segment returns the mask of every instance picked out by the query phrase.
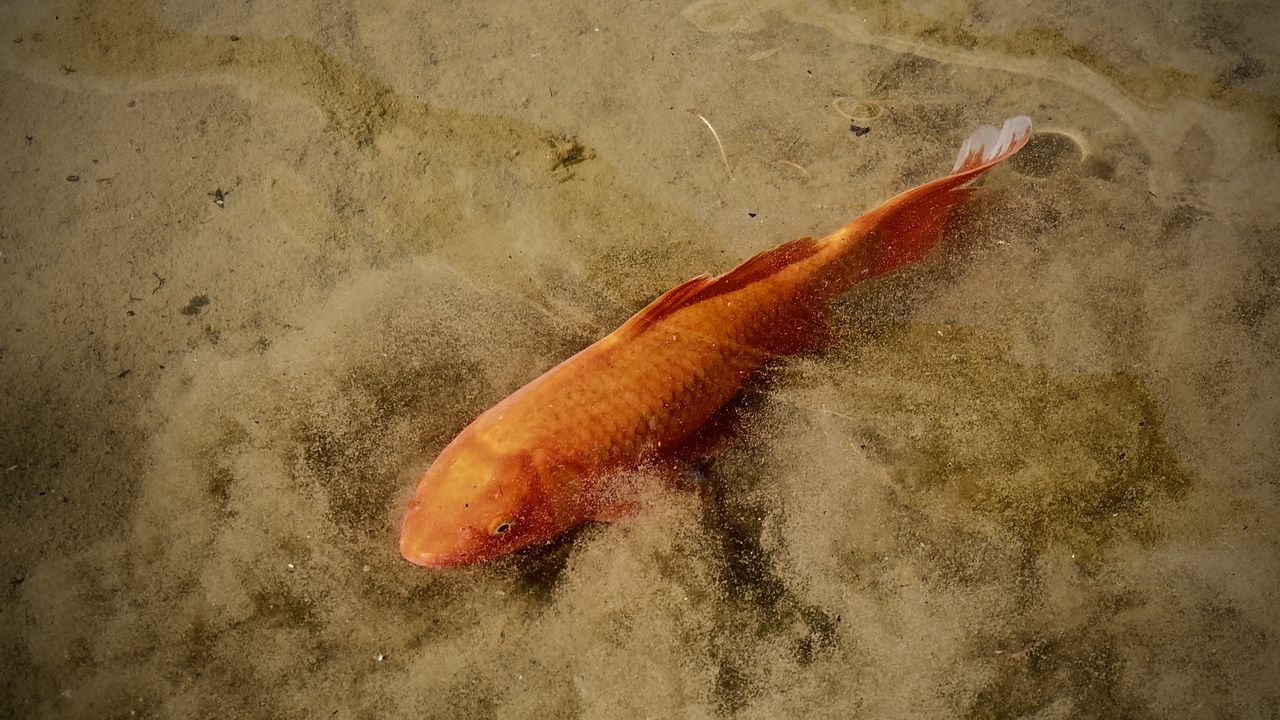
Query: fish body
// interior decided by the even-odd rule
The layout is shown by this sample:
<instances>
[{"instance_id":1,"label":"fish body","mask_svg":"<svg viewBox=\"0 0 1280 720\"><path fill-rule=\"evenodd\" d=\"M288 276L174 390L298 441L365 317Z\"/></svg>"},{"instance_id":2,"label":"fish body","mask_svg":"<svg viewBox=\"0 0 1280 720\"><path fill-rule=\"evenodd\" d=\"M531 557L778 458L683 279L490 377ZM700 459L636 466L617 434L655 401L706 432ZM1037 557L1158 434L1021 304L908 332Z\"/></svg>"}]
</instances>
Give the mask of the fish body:
<instances>
[{"instance_id":1,"label":"fish body","mask_svg":"<svg viewBox=\"0 0 1280 720\"><path fill-rule=\"evenodd\" d=\"M826 326L825 312L831 300L855 284L920 258L938 241L952 208L971 192L965 185L1021 148L1031 135L1030 119L1016 116L999 128L984 125L966 139L952 173L902 193L822 239L801 238L759 254L719 277L698 276L669 290L610 334L557 365L477 417L450 442L420 478L401 525L400 552L406 560L425 567L459 565L492 558L550 539L588 520L611 519L630 513L628 497L610 485L628 471L669 456L685 444L767 359L818 347Z\"/></svg>"}]
</instances>

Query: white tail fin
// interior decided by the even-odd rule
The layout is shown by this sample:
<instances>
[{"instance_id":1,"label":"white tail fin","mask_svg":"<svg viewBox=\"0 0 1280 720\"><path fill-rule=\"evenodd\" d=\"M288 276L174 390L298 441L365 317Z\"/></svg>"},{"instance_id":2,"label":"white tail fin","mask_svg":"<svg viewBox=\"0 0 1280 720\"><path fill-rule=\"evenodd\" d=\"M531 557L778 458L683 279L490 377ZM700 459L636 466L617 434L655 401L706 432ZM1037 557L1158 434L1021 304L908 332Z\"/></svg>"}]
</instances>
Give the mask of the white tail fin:
<instances>
[{"instance_id":1,"label":"white tail fin","mask_svg":"<svg viewBox=\"0 0 1280 720\"><path fill-rule=\"evenodd\" d=\"M961 147L951 173L956 174L995 164L1011 155L1024 145L1030 135L1031 127L1031 119L1025 115L1007 118L1000 129L990 125L980 126L967 137Z\"/></svg>"}]
</instances>

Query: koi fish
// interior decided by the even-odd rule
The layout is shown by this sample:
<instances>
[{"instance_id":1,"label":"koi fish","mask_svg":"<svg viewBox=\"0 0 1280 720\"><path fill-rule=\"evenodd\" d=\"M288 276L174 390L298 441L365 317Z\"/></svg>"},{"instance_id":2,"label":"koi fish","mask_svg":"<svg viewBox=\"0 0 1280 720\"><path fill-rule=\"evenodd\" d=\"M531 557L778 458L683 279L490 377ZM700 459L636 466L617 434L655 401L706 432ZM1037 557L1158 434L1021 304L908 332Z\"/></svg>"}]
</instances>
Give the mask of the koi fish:
<instances>
[{"instance_id":1,"label":"koi fish","mask_svg":"<svg viewBox=\"0 0 1280 720\"><path fill-rule=\"evenodd\" d=\"M636 512L632 501L614 486L630 471L663 460L689 440L768 358L815 350L821 344L829 302L855 284L919 259L939 240L952 209L973 191L967 184L1020 149L1031 136L1031 119L1013 116L1000 127L981 126L964 141L951 173L899 194L822 239L800 238L756 255L723 275L694 277L663 294L608 335L549 370L477 417L450 442L421 476L404 515L399 545L402 556L411 563L438 568L492 559L553 538L590 520L610 521Z\"/></svg>"}]
</instances>

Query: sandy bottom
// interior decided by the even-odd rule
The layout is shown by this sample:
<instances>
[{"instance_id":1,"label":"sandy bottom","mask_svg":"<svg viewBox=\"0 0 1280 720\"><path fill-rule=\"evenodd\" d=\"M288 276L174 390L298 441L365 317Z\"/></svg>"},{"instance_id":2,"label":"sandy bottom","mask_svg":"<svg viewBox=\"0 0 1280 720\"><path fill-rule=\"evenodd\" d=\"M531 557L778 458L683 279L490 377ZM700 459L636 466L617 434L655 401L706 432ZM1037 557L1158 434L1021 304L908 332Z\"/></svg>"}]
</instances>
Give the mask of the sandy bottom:
<instances>
[{"instance_id":1,"label":"sandy bottom","mask_svg":"<svg viewBox=\"0 0 1280 720\"><path fill-rule=\"evenodd\" d=\"M1279 15L1245 5L1095 2L1011 11L1001 2L872 3L705 0L695 3L428 3L400 0L300 4L180 2L8 2L0 10L0 474L0 715L16 717L1274 718L1280 715L1280 376ZM838 340L826 351L776 364L744 392L736 430L697 471L709 493L655 498L650 513L623 523L588 527L552 548L469 569L436 573L404 564L394 549L399 511L416 475L471 417L692 274L720 271L790 237L825 232L894 193L945 171L969 129L1016 113L1034 116L1039 134L1017 160L991 174L938 252L919 266L860 287L837 305Z\"/></svg>"}]
</instances>

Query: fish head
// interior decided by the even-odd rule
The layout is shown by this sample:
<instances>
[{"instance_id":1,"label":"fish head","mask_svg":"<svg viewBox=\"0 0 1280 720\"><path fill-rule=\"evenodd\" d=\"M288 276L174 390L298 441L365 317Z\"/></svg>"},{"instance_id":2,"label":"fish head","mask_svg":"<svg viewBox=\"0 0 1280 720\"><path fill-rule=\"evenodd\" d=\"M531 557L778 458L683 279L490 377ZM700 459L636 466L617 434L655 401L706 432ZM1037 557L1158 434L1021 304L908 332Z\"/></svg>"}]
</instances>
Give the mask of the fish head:
<instances>
[{"instance_id":1,"label":"fish head","mask_svg":"<svg viewBox=\"0 0 1280 720\"><path fill-rule=\"evenodd\" d=\"M421 477L414 494L408 503L401 530L400 549L402 556L411 563L428 567L457 566L491 559L553 537L565 528L544 492L543 475L527 453L502 451L476 437L463 434L446 448Z\"/></svg>"}]
</instances>

